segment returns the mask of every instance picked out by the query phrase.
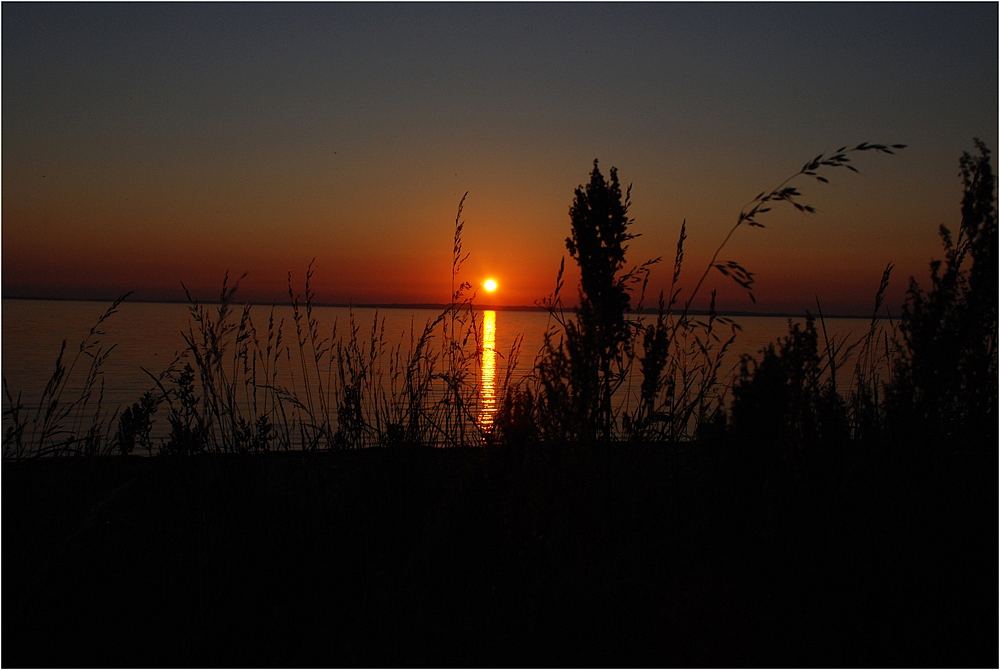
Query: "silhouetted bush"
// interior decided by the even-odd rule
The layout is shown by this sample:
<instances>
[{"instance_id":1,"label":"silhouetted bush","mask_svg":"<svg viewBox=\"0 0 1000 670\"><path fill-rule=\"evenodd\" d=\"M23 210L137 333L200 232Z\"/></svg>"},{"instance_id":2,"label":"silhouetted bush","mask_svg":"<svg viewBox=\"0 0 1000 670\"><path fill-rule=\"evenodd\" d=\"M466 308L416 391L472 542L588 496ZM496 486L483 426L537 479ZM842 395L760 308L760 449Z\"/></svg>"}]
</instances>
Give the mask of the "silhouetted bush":
<instances>
[{"instance_id":1,"label":"silhouetted bush","mask_svg":"<svg viewBox=\"0 0 1000 670\"><path fill-rule=\"evenodd\" d=\"M119 426L117 436L119 452L123 455L129 455L137 445L146 449L148 454L152 454L152 445L150 437L152 426L152 419L162 398L155 396L152 392L148 392L143 395L138 403L134 403L123 411L119 419Z\"/></svg>"},{"instance_id":2,"label":"silhouetted bush","mask_svg":"<svg viewBox=\"0 0 1000 670\"><path fill-rule=\"evenodd\" d=\"M742 357L738 376L732 390L731 428L737 436L758 446L775 450L800 449L817 444L837 443L847 438L848 430L846 406L826 372L827 368L820 354L814 319L810 315L802 328L798 323L790 325L788 336L764 349L759 361L747 356Z\"/></svg>"},{"instance_id":3,"label":"silhouetted bush","mask_svg":"<svg viewBox=\"0 0 1000 670\"><path fill-rule=\"evenodd\" d=\"M961 207L962 218L956 239L944 224L939 228L946 259L931 262L931 287L925 292L912 277L899 328L903 342L887 397L887 421L891 436L902 443L915 441L924 444L944 438L955 438L958 442L987 440L985 444L967 444L973 448L996 449L997 418L997 248L996 185L986 146L976 139L978 155L963 154L960 163L964 192Z\"/></svg>"}]
</instances>

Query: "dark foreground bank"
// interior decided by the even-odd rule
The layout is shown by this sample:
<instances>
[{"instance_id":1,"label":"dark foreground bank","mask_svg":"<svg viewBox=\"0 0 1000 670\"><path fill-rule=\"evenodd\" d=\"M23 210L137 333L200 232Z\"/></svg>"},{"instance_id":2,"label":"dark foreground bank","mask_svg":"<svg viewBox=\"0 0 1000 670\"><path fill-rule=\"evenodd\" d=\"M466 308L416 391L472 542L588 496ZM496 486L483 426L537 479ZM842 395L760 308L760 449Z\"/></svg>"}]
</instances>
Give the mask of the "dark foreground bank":
<instances>
[{"instance_id":1,"label":"dark foreground bank","mask_svg":"<svg viewBox=\"0 0 1000 670\"><path fill-rule=\"evenodd\" d=\"M746 458L732 444L680 447L618 445L604 448L374 449L351 453L40 460L3 464L3 666L884 666L995 667L997 660L997 490L995 449L949 455L898 456L860 447L800 457L793 467Z\"/></svg>"}]
</instances>

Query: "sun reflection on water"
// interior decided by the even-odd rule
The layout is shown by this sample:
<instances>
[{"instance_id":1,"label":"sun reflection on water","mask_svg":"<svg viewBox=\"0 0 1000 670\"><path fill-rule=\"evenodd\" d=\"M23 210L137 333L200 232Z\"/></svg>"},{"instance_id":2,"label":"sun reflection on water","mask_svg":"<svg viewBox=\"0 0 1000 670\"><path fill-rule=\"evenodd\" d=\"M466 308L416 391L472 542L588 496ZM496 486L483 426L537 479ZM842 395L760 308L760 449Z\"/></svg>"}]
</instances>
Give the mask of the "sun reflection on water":
<instances>
[{"instance_id":1,"label":"sun reflection on water","mask_svg":"<svg viewBox=\"0 0 1000 670\"><path fill-rule=\"evenodd\" d=\"M496 311L486 309L483 313L483 331L480 401L480 411L478 421L483 430L488 430L492 427L497 409L496 390L495 386L496 378Z\"/></svg>"}]
</instances>

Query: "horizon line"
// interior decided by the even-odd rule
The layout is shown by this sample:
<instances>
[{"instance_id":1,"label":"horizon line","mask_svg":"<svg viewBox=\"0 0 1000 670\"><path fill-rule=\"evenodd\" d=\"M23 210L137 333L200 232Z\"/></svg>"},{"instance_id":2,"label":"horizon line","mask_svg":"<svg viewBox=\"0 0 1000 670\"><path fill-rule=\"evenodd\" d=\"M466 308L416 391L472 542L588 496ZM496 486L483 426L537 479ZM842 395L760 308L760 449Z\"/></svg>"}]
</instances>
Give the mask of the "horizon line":
<instances>
[{"instance_id":1,"label":"horizon line","mask_svg":"<svg viewBox=\"0 0 1000 670\"><path fill-rule=\"evenodd\" d=\"M353 303L314 302L313 307L353 308L364 309L413 309L444 310L452 307L452 303ZM755 312L743 310L716 310L715 315L729 317L748 317L805 318L809 316L817 317L821 315L806 310L801 312L782 311L776 312ZM547 312L547 308L537 305L497 305L473 303L472 308L478 311L492 310L500 311ZM115 300L98 298L72 298L25 296L2 296L2 300L27 300L110 303ZM190 304L188 300L174 299L140 299L123 301L127 303L170 304ZM823 318L871 319L873 314L823 314ZM273 302L249 302L250 305L292 306L292 301L275 301ZM657 308L645 307L640 310L631 309L628 313L646 315L659 313ZM704 316L710 314L708 309L691 309L688 313L694 316ZM215 305L221 302L210 299L209 301L198 301L198 304ZM874 315L878 319L894 318L886 315ZM455 307L461 307L467 303L456 303ZM248 304L242 300L239 304ZM576 308L566 307L571 310Z\"/></svg>"}]
</instances>

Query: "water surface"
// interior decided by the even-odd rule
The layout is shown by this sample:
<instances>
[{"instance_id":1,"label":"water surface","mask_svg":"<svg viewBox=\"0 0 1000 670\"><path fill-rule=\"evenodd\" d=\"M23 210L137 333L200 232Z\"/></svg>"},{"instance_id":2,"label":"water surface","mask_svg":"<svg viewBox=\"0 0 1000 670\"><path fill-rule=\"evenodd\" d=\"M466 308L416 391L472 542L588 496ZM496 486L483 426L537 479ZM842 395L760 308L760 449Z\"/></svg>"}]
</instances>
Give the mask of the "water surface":
<instances>
[{"instance_id":1,"label":"water surface","mask_svg":"<svg viewBox=\"0 0 1000 670\"><path fill-rule=\"evenodd\" d=\"M183 353L186 347L182 334L192 328L191 315L185 303L123 303L91 339L97 343L92 351L113 349L103 367L104 404L109 409L127 406L156 385L153 379ZM38 397L52 373L62 341L68 342L64 360L67 364L78 354L80 344L110 304L98 302L3 299L2 304L2 373L11 392L21 391L29 402ZM554 325L549 315L541 311L489 311L476 313L476 333L482 348L477 364L479 403L478 422L489 427L496 411L498 385L517 358L512 377L519 378L530 371L547 329ZM377 338L387 351L398 346L404 357L426 326L440 317L440 311L427 309L316 307L313 313L321 338L347 337L353 323L363 344ZM741 354L757 355L762 348L787 334L789 321L786 317L737 317L735 321L743 328L726 357L723 372L729 376L737 371ZM290 355L282 364L281 382L295 383L294 374L301 369L291 306L251 306L250 315L262 343L273 315L273 331L281 324L285 344L290 346ZM857 339L868 331L868 319L826 319L829 337ZM432 329L431 348L442 343L447 320ZM837 377L839 390L846 394L851 381L850 368ZM83 355L75 373L82 375L90 361ZM241 308L237 306L229 318L238 323ZM520 350L512 353L512 347L520 336ZM379 364L385 368L387 356Z\"/></svg>"}]
</instances>

